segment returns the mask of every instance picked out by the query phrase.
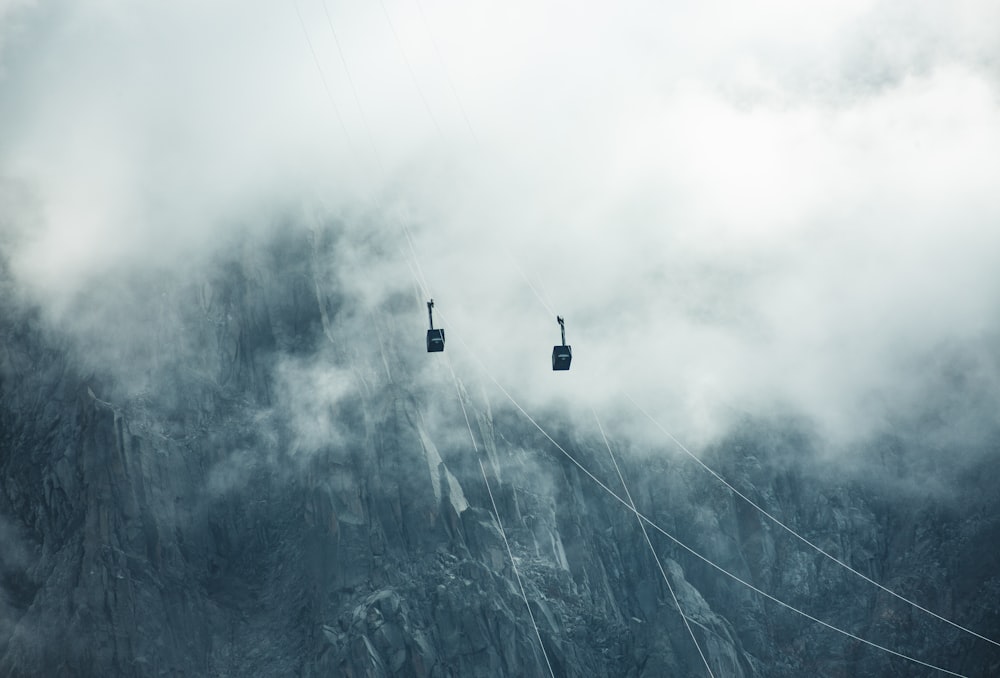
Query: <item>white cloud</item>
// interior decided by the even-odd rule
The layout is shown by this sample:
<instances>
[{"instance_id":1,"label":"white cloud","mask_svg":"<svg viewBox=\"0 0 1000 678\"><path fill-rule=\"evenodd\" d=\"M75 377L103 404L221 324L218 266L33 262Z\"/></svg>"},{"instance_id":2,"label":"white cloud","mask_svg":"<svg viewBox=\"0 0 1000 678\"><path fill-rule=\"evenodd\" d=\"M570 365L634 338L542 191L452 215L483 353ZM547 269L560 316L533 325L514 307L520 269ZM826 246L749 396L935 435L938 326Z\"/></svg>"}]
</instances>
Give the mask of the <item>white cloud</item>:
<instances>
[{"instance_id":1,"label":"white cloud","mask_svg":"<svg viewBox=\"0 0 1000 678\"><path fill-rule=\"evenodd\" d=\"M78 2L54 12L36 9L23 37L6 45L0 173L30 187L41 206L41 224L15 253L17 271L41 294L56 301L123 260L169 262L215 245L243 225L315 204L358 225L358 236L386 233L388 255L407 248L394 221L407 219L459 368L468 375L479 371L462 342L518 395L539 405L557 398L608 402L625 388L701 434L724 424L733 408L757 410L791 402L836 429L862 423L874 395L898 404L917 392L902 355L917 359L942 345L976 341L997 329L998 212L992 182L1000 173L996 67L1000 51L989 29L1000 20L992 3L843 2L548 4L457 5L438 1L388 3L392 27L377 6L327 5L349 70L345 70L320 1L297 0L307 27L304 35L293 4ZM340 254L353 294L373 304L408 278L406 267L373 269L362 249ZM519 265L554 311L565 315L576 364L568 375L548 372L548 353L559 336L555 319L524 282ZM425 312L414 304L415 332Z\"/></svg>"}]
</instances>

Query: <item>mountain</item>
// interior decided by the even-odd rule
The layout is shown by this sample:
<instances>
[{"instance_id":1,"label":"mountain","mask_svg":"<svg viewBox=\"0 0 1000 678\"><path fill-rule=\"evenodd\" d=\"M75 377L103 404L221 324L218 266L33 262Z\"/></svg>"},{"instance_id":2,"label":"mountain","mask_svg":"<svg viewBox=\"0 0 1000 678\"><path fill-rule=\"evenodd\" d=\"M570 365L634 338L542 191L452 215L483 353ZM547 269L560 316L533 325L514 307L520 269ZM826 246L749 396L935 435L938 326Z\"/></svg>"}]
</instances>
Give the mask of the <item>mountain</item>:
<instances>
[{"instance_id":1,"label":"mountain","mask_svg":"<svg viewBox=\"0 0 1000 678\"><path fill-rule=\"evenodd\" d=\"M569 454L620 496L625 493L603 441L558 407L534 414L558 447L477 374L449 374L447 356L422 353L423 300L403 287L369 308L338 290L337 265L347 244L336 226L256 236L222 249L189 270L126 268L85 287L58 313L30 299L4 262L0 296L0 676L642 676L707 675L741 677L943 675L838 632L836 628L910 657L968 676L1000 676L1000 649L871 585L781 528L664 440L660 447L616 437L611 444L635 503L656 525L721 568L786 604L766 598L649 527L650 549L636 516L574 464ZM810 541L875 581L988 638L1000 639L1000 495L991 479L999 435L977 437L975 455L891 429L870 441L847 468L826 457L809 423L790 417L747 418L698 455L750 499Z\"/></svg>"}]
</instances>

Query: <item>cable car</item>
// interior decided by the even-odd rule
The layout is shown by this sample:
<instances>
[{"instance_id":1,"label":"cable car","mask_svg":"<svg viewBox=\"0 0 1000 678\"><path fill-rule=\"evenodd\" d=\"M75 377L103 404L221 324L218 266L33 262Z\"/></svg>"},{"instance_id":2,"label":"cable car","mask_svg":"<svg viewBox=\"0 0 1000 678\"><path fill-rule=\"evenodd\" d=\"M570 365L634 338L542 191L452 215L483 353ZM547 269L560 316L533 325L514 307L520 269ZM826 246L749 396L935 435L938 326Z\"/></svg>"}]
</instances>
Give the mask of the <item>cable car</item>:
<instances>
[{"instance_id":1,"label":"cable car","mask_svg":"<svg viewBox=\"0 0 1000 678\"><path fill-rule=\"evenodd\" d=\"M560 316L556 316L561 329L562 345L553 346L552 359L552 369L555 371L562 371L569 370L572 358L572 354L571 347L566 344L564 319Z\"/></svg>"},{"instance_id":2,"label":"cable car","mask_svg":"<svg viewBox=\"0 0 1000 678\"><path fill-rule=\"evenodd\" d=\"M445 333L443 328L434 329L433 324L432 310L434 305L433 299L427 302L429 318L430 328L427 332L426 340L427 352L440 352L444 351L445 343Z\"/></svg>"}]
</instances>

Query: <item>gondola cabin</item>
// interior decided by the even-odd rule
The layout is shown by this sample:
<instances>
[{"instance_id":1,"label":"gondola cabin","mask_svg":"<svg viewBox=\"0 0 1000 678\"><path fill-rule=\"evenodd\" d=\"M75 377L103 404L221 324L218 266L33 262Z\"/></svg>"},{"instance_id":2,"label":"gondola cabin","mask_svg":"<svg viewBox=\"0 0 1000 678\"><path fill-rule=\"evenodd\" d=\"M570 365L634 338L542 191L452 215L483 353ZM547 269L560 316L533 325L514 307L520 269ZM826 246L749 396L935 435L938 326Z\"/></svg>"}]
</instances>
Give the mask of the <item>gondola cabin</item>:
<instances>
[{"instance_id":1,"label":"gondola cabin","mask_svg":"<svg viewBox=\"0 0 1000 678\"><path fill-rule=\"evenodd\" d=\"M552 359L552 369L555 371L564 371L569 370L572 358L572 354L571 347L566 344L564 319L560 316L556 317L561 329L562 345L553 346Z\"/></svg>"},{"instance_id":2,"label":"gondola cabin","mask_svg":"<svg viewBox=\"0 0 1000 678\"><path fill-rule=\"evenodd\" d=\"M552 359L552 369L556 371L563 370L569 370L572 358L571 346L566 345L553 346Z\"/></svg>"},{"instance_id":3,"label":"gondola cabin","mask_svg":"<svg viewBox=\"0 0 1000 678\"><path fill-rule=\"evenodd\" d=\"M440 328L435 329L433 326L433 318L432 311L434 303L432 298L427 304L430 328L427 332L426 340L427 352L440 352L444 351L445 343L445 334L444 329Z\"/></svg>"},{"instance_id":4,"label":"gondola cabin","mask_svg":"<svg viewBox=\"0 0 1000 678\"><path fill-rule=\"evenodd\" d=\"M428 329L426 341L427 348L427 352L440 352L444 350L445 344L445 334L444 330L439 328L440 329Z\"/></svg>"}]
</instances>

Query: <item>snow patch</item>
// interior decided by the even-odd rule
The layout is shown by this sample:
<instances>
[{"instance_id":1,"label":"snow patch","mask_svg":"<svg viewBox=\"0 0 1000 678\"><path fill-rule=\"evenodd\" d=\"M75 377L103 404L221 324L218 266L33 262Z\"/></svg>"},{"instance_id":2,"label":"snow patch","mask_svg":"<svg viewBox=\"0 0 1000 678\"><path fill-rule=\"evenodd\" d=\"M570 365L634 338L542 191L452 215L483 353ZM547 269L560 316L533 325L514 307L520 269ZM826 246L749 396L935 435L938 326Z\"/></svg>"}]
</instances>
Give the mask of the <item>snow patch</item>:
<instances>
[{"instance_id":1,"label":"snow patch","mask_svg":"<svg viewBox=\"0 0 1000 678\"><path fill-rule=\"evenodd\" d=\"M449 498L453 508L457 514L461 515L469 506L461 487L458 481L448 469L446 465L442 465L443 470L448 484L448 488Z\"/></svg>"},{"instance_id":2,"label":"snow patch","mask_svg":"<svg viewBox=\"0 0 1000 678\"><path fill-rule=\"evenodd\" d=\"M423 448L436 500L440 501L441 497L441 483L437 468L444 463L439 452L422 426L418 425L416 426ZM449 479L449 486L451 482Z\"/></svg>"}]
</instances>

